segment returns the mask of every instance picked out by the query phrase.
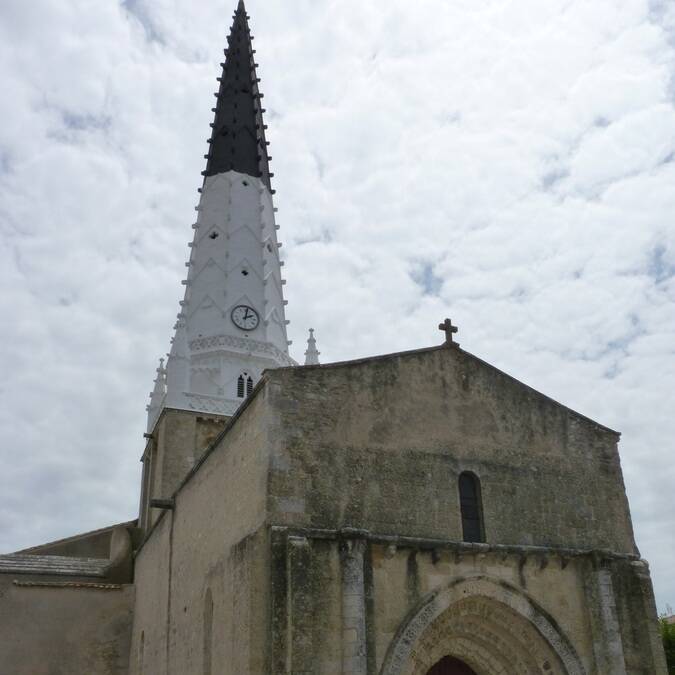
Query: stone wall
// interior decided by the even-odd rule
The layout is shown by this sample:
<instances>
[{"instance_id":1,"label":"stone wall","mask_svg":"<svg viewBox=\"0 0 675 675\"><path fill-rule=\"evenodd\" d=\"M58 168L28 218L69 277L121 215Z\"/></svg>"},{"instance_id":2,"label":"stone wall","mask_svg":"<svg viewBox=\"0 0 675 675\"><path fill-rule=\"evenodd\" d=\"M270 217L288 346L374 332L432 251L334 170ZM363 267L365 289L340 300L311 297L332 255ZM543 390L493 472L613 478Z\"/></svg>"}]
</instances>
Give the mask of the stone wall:
<instances>
[{"instance_id":1,"label":"stone wall","mask_svg":"<svg viewBox=\"0 0 675 675\"><path fill-rule=\"evenodd\" d=\"M0 672L9 675L127 675L133 601L133 586L71 580L22 577L0 574Z\"/></svg>"},{"instance_id":2,"label":"stone wall","mask_svg":"<svg viewBox=\"0 0 675 675\"><path fill-rule=\"evenodd\" d=\"M147 443L143 458L143 472L140 517L140 526L147 530L157 519L159 512L150 509L149 504L150 499L169 499L206 450L214 441L226 425L229 418L215 415L197 414L185 411L164 408Z\"/></svg>"},{"instance_id":3,"label":"stone wall","mask_svg":"<svg viewBox=\"0 0 675 675\"><path fill-rule=\"evenodd\" d=\"M136 592L133 617L133 629L129 672L148 675L152 673L166 673L169 633L170 573L171 529L171 513L166 513L160 520L136 557L134 573Z\"/></svg>"},{"instance_id":4,"label":"stone wall","mask_svg":"<svg viewBox=\"0 0 675 675\"><path fill-rule=\"evenodd\" d=\"M665 658L662 640L655 619L657 611L648 565L645 561L624 561L611 566L612 586L616 615L620 630L620 636L627 672L633 675L649 675L653 672L660 672L659 665L665 670Z\"/></svg>"},{"instance_id":5,"label":"stone wall","mask_svg":"<svg viewBox=\"0 0 675 675\"><path fill-rule=\"evenodd\" d=\"M264 529L269 433L274 427L263 391L239 413L239 418L216 449L207 456L176 495L174 509L165 511L137 555L135 568L137 592L133 632L131 673L187 675L266 673L269 587L267 534Z\"/></svg>"},{"instance_id":6,"label":"stone wall","mask_svg":"<svg viewBox=\"0 0 675 675\"><path fill-rule=\"evenodd\" d=\"M460 540L462 535L457 484L459 472L472 470L481 480L486 541L496 543L609 549L629 553L636 552L617 448L617 434L577 414L459 349L441 348L327 366L276 370L268 373L271 398L283 421L271 471L269 511L274 524L340 528L350 526L379 532Z\"/></svg>"}]
</instances>

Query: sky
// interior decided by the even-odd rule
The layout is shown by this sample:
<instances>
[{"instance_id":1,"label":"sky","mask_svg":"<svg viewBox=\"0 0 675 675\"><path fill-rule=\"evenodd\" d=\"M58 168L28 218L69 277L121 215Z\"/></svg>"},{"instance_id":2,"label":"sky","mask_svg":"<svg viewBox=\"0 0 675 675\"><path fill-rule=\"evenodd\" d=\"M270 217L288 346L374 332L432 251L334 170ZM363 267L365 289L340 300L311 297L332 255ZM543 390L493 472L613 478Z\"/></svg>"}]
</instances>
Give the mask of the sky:
<instances>
[{"instance_id":1,"label":"sky","mask_svg":"<svg viewBox=\"0 0 675 675\"><path fill-rule=\"evenodd\" d=\"M462 347L564 404L622 433L620 451L639 549L651 565L659 609L675 605L675 468L672 458L675 434L675 2L657 0L357 0L247 0L266 105L285 273L292 355L301 360L309 326L314 327L323 362L430 346L443 341L436 325L448 315L458 327ZM219 68L235 2L164 0L4 0L0 6L0 372L0 553L136 517L146 407L159 357L168 351L184 275Z\"/></svg>"}]
</instances>

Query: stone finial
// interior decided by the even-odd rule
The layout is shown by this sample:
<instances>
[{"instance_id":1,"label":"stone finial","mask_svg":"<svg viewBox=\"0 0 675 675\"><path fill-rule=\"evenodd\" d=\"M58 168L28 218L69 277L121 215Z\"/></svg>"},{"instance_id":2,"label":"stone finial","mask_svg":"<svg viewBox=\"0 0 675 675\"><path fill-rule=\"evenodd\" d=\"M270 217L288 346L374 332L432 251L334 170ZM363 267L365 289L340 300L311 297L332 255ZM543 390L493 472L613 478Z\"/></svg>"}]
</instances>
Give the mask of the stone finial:
<instances>
[{"instance_id":1,"label":"stone finial","mask_svg":"<svg viewBox=\"0 0 675 675\"><path fill-rule=\"evenodd\" d=\"M439 324L438 329L445 332L446 339L444 344L448 346L459 346L459 343L456 343L453 339L453 334L458 333L458 327L452 325L451 319L447 318L443 322Z\"/></svg>"},{"instance_id":2,"label":"stone finial","mask_svg":"<svg viewBox=\"0 0 675 675\"><path fill-rule=\"evenodd\" d=\"M154 381L154 388L150 395L150 403L147 408L148 414L147 432L151 432L163 404L167 390L166 382L167 378L167 373L164 364L164 359L160 357L160 362L156 371L157 375Z\"/></svg>"},{"instance_id":3,"label":"stone finial","mask_svg":"<svg viewBox=\"0 0 675 675\"><path fill-rule=\"evenodd\" d=\"M154 381L154 387L151 396L151 406L160 404L166 392L166 369L164 366L164 358L160 358L159 366L156 370L157 375Z\"/></svg>"},{"instance_id":4,"label":"stone finial","mask_svg":"<svg viewBox=\"0 0 675 675\"><path fill-rule=\"evenodd\" d=\"M320 352L316 348L316 340L314 337L314 329L310 327L309 332L309 337L307 341L308 347L305 353L305 365L319 365L319 358Z\"/></svg>"}]
</instances>

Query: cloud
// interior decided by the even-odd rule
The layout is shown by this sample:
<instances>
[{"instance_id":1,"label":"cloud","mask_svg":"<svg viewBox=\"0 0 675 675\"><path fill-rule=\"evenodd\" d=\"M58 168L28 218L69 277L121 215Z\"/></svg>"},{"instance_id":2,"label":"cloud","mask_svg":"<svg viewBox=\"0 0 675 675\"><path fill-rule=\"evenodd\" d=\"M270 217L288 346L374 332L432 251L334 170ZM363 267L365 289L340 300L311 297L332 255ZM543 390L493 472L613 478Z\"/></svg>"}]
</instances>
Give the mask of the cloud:
<instances>
[{"instance_id":1,"label":"cloud","mask_svg":"<svg viewBox=\"0 0 675 675\"><path fill-rule=\"evenodd\" d=\"M592 418L622 431L622 460L639 546L651 563L659 606L675 605L670 559L675 548L672 387L675 376L675 190L675 11L672 3L642 0L461 1L389 2L385 13L378 2L248 0L270 128L294 355L301 358L310 324L326 361L439 344L438 321L451 315L463 347ZM0 60L3 84L0 133L0 307L1 313L0 458L5 468L0 485L0 550L10 550L135 516L145 407L158 357L166 351L177 309L219 66L233 6L212 0L195 7L173 0L103 3L9 0L0 7Z\"/></svg>"}]
</instances>

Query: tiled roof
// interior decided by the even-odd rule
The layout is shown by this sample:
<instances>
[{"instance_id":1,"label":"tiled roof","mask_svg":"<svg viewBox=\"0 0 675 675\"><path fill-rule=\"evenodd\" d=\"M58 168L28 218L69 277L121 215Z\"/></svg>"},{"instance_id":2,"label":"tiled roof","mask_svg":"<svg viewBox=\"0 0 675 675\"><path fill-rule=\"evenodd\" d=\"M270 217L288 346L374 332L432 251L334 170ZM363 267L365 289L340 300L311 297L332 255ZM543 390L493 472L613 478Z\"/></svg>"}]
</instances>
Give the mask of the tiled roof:
<instances>
[{"instance_id":1,"label":"tiled roof","mask_svg":"<svg viewBox=\"0 0 675 675\"><path fill-rule=\"evenodd\" d=\"M81 577L96 577L100 578L105 576L105 570L110 561L103 559L81 558L47 555L11 554L7 555L0 555L0 574L16 574L47 575Z\"/></svg>"}]
</instances>

